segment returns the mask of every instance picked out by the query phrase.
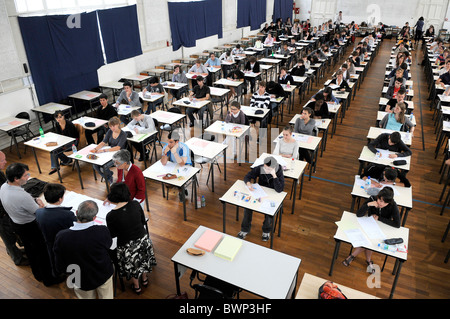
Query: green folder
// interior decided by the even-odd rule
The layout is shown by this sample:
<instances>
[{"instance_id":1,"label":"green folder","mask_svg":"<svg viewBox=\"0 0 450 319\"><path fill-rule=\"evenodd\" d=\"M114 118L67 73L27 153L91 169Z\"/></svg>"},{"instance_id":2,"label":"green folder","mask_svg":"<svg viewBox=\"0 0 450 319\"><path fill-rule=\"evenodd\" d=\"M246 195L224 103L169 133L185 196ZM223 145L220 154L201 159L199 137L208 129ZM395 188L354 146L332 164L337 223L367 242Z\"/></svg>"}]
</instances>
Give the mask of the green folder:
<instances>
[{"instance_id":1,"label":"green folder","mask_svg":"<svg viewBox=\"0 0 450 319\"><path fill-rule=\"evenodd\" d=\"M235 257L242 245L242 240L240 239L229 236L225 236L218 246L214 252L214 255L229 261L232 261Z\"/></svg>"}]
</instances>

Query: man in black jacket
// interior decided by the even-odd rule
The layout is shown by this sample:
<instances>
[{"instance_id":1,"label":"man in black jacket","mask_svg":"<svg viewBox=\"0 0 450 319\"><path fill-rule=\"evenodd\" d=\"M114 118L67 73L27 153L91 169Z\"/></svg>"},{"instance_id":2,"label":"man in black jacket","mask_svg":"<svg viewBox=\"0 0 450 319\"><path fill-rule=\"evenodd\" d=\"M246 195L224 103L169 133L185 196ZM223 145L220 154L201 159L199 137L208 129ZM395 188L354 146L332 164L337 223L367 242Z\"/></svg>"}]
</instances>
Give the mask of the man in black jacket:
<instances>
[{"instance_id":1,"label":"man in black jacket","mask_svg":"<svg viewBox=\"0 0 450 319\"><path fill-rule=\"evenodd\" d=\"M99 97L100 106L98 108L96 114L96 118L104 120L109 121L109 119L115 116L118 116L117 110L108 102L108 98L106 94L101 94ZM93 133L97 132L97 145L102 141L104 136L109 128L107 123L94 130L85 129L85 133L86 141L88 145L95 143L93 137L92 138Z\"/></svg>"},{"instance_id":2,"label":"man in black jacket","mask_svg":"<svg viewBox=\"0 0 450 319\"><path fill-rule=\"evenodd\" d=\"M251 192L253 188L251 181L254 180L254 181L258 180L258 184L265 187L272 188L279 193L283 191L284 187L284 177L282 168L278 163L274 157L270 156L264 160L264 164L253 168L250 172L248 172L244 178L244 182ZM241 226L241 230L237 236L242 239L244 239L250 231L253 211L244 208L244 217ZM262 241L268 241L270 238L270 234L273 227L273 217L265 214L265 217L262 228L263 232L262 237Z\"/></svg>"},{"instance_id":3,"label":"man in black jacket","mask_svg":"<svg viewBox=\"0 0 450 319\"><path fill-rule=\"evenodd\" d=\"M390 158L394 159L398 157L405 157L413 155L411 151L401 139L400 133L395 131L391 133L384 133L380 134L377 138L368 144L368 148L375 154L377 153L377 148L391 151L397 154L390 154Z\"/></svg>"}]
</instances>

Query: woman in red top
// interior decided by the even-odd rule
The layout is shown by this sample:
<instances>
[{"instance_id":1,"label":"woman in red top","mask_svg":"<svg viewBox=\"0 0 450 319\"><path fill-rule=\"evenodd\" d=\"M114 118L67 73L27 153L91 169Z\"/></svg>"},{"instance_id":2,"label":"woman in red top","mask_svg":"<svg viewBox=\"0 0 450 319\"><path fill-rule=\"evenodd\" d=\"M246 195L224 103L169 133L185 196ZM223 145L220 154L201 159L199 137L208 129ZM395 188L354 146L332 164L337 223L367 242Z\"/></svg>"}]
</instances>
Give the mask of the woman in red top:
<instances>
[{"instance_id":1,"label":"woman in red top","mask_svg":"<svg viewBox=\"0 0 450 319\"><path fill-rule=\"evenodd\" d=\"M142 207L144 206L145 196L145 179L141 170L139 167L131 163L131 155L128 150L122 149L113 155L112 159L117 169L118 173L118 178L116 182L124 182L128 187L130 191L130 200L136 200L140 203Z\"/></svg>"}]
</instances>

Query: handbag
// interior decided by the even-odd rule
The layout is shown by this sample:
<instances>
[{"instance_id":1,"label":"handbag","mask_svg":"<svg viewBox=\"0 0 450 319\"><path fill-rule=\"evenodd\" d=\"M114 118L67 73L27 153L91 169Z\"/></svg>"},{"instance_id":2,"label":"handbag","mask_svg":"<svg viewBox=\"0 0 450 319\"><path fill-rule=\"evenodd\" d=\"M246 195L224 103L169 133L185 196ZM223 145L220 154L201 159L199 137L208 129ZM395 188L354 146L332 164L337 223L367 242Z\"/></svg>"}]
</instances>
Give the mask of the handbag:
<instances>
[{"instance_id":1,"label":"handbag","mask_svg":"<svg viewBox=\"0 0 450 319\"><path fill-rule=\"evenodd\" d=\"M165 174L162 178L164 179L162 180L168 180L177 178L177 175L169 173Z\"/></svg>"}]
</instances>

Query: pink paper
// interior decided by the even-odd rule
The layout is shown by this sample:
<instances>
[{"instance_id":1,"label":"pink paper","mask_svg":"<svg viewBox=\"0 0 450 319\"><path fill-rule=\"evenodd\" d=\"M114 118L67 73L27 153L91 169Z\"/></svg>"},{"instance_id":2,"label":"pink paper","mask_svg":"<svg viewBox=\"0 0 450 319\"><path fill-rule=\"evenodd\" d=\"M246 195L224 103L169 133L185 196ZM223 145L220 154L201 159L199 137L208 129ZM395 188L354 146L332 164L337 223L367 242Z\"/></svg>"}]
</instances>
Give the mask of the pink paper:
<instances>
[{"instance_id":1,"label":"pink paper","mask_svg":"<svg viewBox=\"0 0 450 319\"><path fill-rule=\"evenodd\" d=\"M207 147L209 143L207 141L201 140L197 140L193 142L192 145L202 148L203 148Z\"/></svg>"},{"instance_id":2,"label":"pink paper","mask_svg":"<svg viewBox=\"0 0 450 319\"><path fill-rule=\"evenodd\" d=\"M77 152L77 154L82 155L86 155L90 153L90 151L96 147L96 145L90 145Z\"/></svg>"},{"instance_id":3,"label":"pink paper","mask_svg":"<svg viewBox=\"0 0 450 319\"><path fill-rule=\"evenodd\" d=\"M208 252L211 252L220 240L222 238L222 234L215 231L210 230L206 230L203 234L197 241L194 245L196 247L200 249L202 249Z\"/></svg>"},{"instance_id":4,"label":"pink paper","mask_svg":"<svg viewBox=\"0 0 450 319\"><path fill-rule=\"evenodd\" d=\"M14 125L18 125L22 124L22 122L17 120L15 120L10 122L9 121L9 125L14 126Z\"/></svg>"}]
</instances>

